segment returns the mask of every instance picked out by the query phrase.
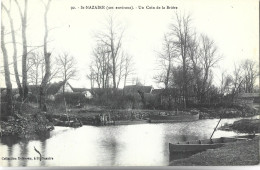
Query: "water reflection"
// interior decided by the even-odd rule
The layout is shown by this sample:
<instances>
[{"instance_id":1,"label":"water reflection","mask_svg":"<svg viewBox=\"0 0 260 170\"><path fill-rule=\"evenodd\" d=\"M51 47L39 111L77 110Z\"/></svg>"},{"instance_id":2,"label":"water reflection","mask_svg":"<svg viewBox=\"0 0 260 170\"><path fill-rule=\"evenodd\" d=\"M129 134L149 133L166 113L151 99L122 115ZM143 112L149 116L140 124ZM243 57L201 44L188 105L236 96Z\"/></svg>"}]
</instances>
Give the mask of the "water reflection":
<instances>
[{"instance_id":1,"label":"water reflection","mask_svg":"<svg viewBox=\"0 0 260 170\"><path fill-rule=\"evenodd\" d=\"M44 158L46 154L46 148L45 150L46 146L46 140L42 139L44 140L41 140L41 153ZM45 161L43 158L40 162L41 167L42 166L45 166Z\"/></svg>"},{"instance_id":2,"label":"water reflection","mask_svg":"<svg viewBox=\"0 0 260 170\"><path fill-rule=\"evenodd\" d=\"M20 142L19 144L20 148L20 152L21 150L20 155L20 157L25 158L27 158L28 154L28 147L27 149L28 145L28 142ZM27 166L27 160L23 160L25 161L19 161L19 166Z\"/></svg>"},{"instance_id":3,"label":"water reflection","mask_svg":"<svg viewBox=\"0 0 260 170\"><path fill-rule=\"evenodd\" d=\"M56 127L54 131L50 134L50 138L46 140L36 140L28 142L22 142L14 144L6 143L2 142L0 145L3 157L39 157L38 153L34 151L34 147L38 149L44 157L53 157L55 160L34 160L18 161L14 160L10 161L1 160L0 163L5 166L89 166L143 166L163 166L169 164L169 159L168 142L175 143L179 141L185 141L209 138L219 119L212 119L210 120L201 120L194 122L189 122L166 124L150 124L102 127L84 126L78 129L63 127ZM230 136L236 135L236 132L216 131L213 137ZM225 119L221 121L222 124L230 123L238 119Z\"/></svg>"},{"instance_id":4,"label":"water reflection","mask_svg":"<svg viewBox=\"0 0 260 170\"><path fill-rule=\"evenodd\" d=\"M11 158L13 157L13 148L10 146L8 146L8 157ZM8 166L12 166L11 161L10 159L8 162Z\"/></svg>"}]
</instances>

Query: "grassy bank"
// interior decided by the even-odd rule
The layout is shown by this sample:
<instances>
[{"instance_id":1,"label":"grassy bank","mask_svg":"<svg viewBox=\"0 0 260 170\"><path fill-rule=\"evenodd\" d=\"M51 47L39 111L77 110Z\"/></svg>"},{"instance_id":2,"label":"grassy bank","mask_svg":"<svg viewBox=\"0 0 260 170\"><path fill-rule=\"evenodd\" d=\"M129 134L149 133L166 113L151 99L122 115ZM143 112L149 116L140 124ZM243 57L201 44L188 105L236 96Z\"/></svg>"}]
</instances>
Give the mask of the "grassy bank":
<instances>
[{"instance_id":1,"label":"grassy bank","mask_svg":"<svg viewBox=\"0 0 260 170\"><path fill-rule=\"evenodd\" d=\"M222 130L231 131L236 131L242 133L260 133L260 119L243 119L236 121L232 124L226 124L218 128L218 129Z\"/></svg>"},{"instance_id":2,"label":"grassy bank","mask_svg":"<svg viewBox=\"0 0 260 170\"><path fill-rule=\"evenodd\" d=\"M112 109L111 107L99 106L88 104L83 104L81 108L76 108L72 106L68 105L67 108L68 112L73 115L78 116L95 116L101 113L107 113L109 110L111 114L116 113L116 114L121 113L125 113L129 110L138 113L143 112L141 113L148 114L146 113L153 114L159 112L177 112L177 111L181 114L182 110L184 112L190 112L196 110L200 112L200 119L221 118L219 117L226 118L247 117L251 117L260 113L255 109L246 105L241 106L239 105L232 105L228 107L214 106L216 107L210 106L212 107L203 107L195 108L197 107L188 108L184 110L177 109L169 110L162 110L132 109ZM65 112L65 108L63 103L56 105L51 104L49 105L49 109L50 113L55 114L64 114Z\"/></svg>"},{"instance_id":3,"label":"grassy bank","mask_svg":"<svg viewBox=\"0 0 260 170\"><path fill-rule=\"evenodd\" d=\"M248 165L254 165L259 164L259 136L254 139L249 141L240 141L232 143L229 143L222 147L217 149L209 150L199 153L195 154L188 158L177 160L170 162L170 166L195 166L193 165L200 166L215 166Z\"/></svg>"},{"instance_id":4,"label":"grassy bank","mask_svg":"<svg viewBox=\"0 0 260 170\"><path fill-rule=\"evenodd\" d=\"M236 121L235 121L231 126L232 129L239 132L246 133L251 133L255 132L256 133L260 133L260 120L258 119L244 119Z\"/></svg>"}]
</instances>

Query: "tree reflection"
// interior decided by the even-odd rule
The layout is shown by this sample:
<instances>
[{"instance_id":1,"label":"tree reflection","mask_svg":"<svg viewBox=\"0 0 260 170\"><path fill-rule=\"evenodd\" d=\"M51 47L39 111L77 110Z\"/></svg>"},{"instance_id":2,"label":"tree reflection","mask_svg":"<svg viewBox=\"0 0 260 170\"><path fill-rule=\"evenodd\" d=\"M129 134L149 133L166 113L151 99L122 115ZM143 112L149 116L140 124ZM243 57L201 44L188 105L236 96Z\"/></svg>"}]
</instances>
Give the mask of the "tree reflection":
<instances>
[{"instance_id":1,"label":"tree reflection","mask_svg":"<svg viewBox=\"0 0 260 170\"><path fill-rule=\"evenodd\" d=\"M19 144L21 153L20 151L20 153L19 157L26 157L24 158L28 157L28 142L26 141L24 142L20 142ZM28 160L26 159L24 160L20 160L19 162L19 166L27 166L28 162Z\"/></svg>"}]
</instances>

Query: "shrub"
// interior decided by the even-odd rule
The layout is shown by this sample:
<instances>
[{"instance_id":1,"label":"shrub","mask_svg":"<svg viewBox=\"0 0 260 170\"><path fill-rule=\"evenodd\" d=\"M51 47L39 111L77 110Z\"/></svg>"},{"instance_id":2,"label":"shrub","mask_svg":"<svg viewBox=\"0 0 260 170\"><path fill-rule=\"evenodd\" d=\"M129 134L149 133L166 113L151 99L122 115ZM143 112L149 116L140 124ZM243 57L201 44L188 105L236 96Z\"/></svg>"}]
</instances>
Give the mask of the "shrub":
<instances>
[{"instance_id":1,"label":"shrub","mask_svg":"<svg viewBox=\"0 0 260 170\"><path fill-rule=\"evenodd\" d=\"M65 93L63 94L59 94L55 96L55 103L58 104L59 104L64 102L64 97L65 99L67 104L70 105L76 105L80 102L81 103L85 103L87 100L84 95L85 94L79 93Z\"/></svg>"}]
</instances>

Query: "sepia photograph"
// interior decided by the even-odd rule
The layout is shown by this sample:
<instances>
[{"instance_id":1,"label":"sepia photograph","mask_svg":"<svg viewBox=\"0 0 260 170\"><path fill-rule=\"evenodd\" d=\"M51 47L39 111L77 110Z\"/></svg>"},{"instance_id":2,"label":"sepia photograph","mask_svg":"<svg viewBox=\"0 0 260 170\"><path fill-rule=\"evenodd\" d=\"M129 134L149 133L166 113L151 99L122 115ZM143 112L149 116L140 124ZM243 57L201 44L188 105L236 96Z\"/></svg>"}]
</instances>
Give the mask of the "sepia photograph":
<instances>
[{"instance_id":1,"label":"sepia photograph","mask_svg":"<svg viewBox=\"0 0 260 170\"><path fill-rule=\"evenodd\" d=\"M0 167L149 167L228 166L259 166L260 154L260 98L259 73L259 0L123 0L1 0L0 105Z\"/></svg>"}]
</instances>

